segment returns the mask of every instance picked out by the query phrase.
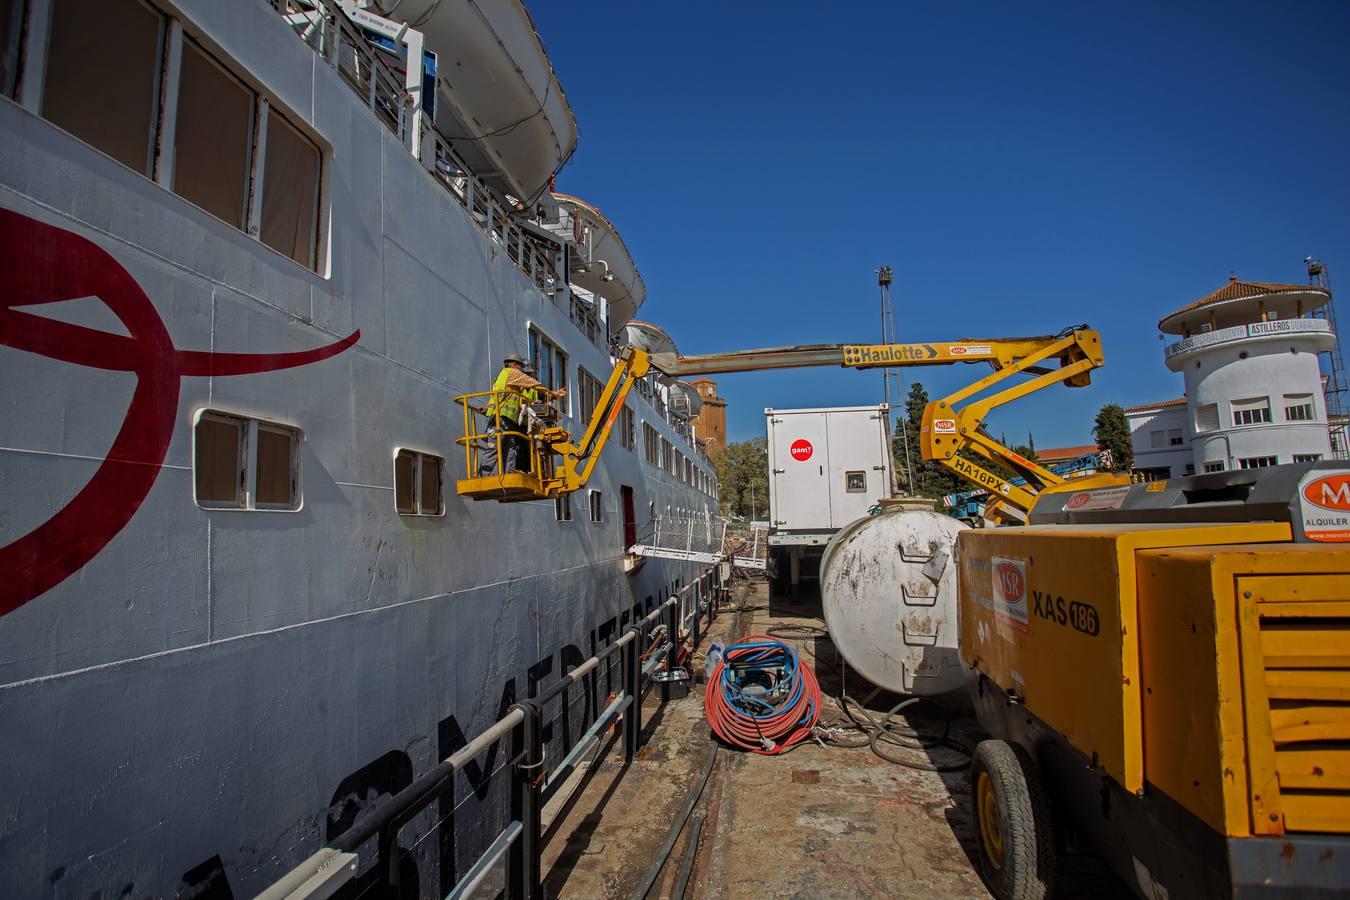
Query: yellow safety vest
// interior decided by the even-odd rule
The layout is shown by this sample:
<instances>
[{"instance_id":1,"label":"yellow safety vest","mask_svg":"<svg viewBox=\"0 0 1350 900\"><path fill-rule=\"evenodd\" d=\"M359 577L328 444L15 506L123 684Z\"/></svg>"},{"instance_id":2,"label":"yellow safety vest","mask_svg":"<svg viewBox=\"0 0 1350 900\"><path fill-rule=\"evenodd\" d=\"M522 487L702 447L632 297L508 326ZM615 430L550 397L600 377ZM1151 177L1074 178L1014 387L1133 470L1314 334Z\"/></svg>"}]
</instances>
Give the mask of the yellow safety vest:
<instances>
[{"instance_id":1,"label":"yellow safety vest","mask_svg":"<svg viewBox=\"0 0 1350 900\"><path fill-rule=\"evenodd\" d=\"M495 417L500 411L500 418L508 420L519 423L521 408L521 397L516 391L507 389L507 383L510 376L511 369L504 366L492 385L493 394L488 403L487 410L489 417Z\"/></svg>"}]
</instances>

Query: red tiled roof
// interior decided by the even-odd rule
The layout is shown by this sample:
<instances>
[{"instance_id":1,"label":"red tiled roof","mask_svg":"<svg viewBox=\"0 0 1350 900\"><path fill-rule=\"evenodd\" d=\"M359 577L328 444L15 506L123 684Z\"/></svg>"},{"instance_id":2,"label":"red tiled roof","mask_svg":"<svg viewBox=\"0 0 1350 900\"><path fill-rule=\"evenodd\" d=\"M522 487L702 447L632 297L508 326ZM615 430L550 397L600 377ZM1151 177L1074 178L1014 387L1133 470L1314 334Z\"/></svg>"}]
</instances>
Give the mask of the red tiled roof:
<instances>
[{"instance_id":1,"label":"red tiled roof","mask_svg":"<svg viewBox=\"0 0 1350 900\"><path fill-rule=\"evenodd\" d=\"M1126 413L1141 412L1184 405L1187 403L1187 397L1183 397L1161 402L1128 407L1122 410Z\"/></svg>"},{"instance_id":2,"label":"red tiled roof","mask_svg":"<svg viewBox=\"0 0 1350 900\"><path fill-rule=\"evenodd\" d=\"M1036 457L1041 463L1062 461L1077 458L1084 455L1099 452L1096 444L1074 446L1042 449L1037 448Z\"/></svg>"},{"instance_id":3,"label":"red tiled roof","mask_svg":"<svg viewBox=\"0 0 1350 900\"><path fill-rule=\"evenodd\" d=\"M1234 277L1218 289L1164 317L1160 323L1186 312L1214 304L1235 300L1287 293L1317 293L1330 297L1329 289L1311 285L1255 282L1238 280Z\"/></svg>"}]
</instances>

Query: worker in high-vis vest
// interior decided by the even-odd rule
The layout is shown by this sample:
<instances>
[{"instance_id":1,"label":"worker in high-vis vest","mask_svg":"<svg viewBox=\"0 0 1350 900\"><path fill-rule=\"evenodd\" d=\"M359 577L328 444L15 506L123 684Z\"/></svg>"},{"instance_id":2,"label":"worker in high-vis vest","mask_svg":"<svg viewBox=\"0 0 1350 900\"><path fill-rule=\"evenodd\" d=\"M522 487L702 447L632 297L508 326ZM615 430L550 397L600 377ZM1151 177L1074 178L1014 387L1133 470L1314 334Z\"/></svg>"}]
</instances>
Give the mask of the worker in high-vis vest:
<instances>
[{"instance_id":1,"label":"worker in high-vis vest","mask_svg":"<svg viewBox=\"0 0 1350 900\"><path fill-rule=\"evenodd\" d=\"M553 391L525 372L525 360L519 353L511 352L503 358L503 367L494 381L487 409L489 420L488 440L480 453L479 461L480 475L489 475L515 471L528 471L529 447L522 427L524 391L551 398L566 396L566 388ZM499 434L504 464L499 473L496 435Z\"/></svg>"}]
</instances>

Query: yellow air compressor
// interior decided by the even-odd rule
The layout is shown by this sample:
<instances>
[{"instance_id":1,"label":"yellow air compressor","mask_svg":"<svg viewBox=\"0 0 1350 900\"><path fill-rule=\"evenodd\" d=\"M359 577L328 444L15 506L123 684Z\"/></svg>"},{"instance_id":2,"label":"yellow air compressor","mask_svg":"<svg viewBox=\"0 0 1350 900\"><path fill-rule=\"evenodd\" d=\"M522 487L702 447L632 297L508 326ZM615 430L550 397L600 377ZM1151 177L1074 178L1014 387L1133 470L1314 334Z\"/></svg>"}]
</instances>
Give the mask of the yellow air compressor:
<instances>
[{"instance_id":1,"label":"yellow air compressor","mask_svg":"<svg viewBox=\"0 0 1350 900\"><path fill-rule=\"evenodd\" d=\"M991 738L979 744L971 771L982 874L997 897L1042 898L1053 888L1057 849L1071 838L1096 850L1126 882L1148 900L1194 897L1350 896L1350 542L1350 467L1326 462L1200 475L1163 482L1042 494L1022 527L964 531L958 541L962 657L977 673L972 690L977 716Z\"/></svg>"}]
</instances>

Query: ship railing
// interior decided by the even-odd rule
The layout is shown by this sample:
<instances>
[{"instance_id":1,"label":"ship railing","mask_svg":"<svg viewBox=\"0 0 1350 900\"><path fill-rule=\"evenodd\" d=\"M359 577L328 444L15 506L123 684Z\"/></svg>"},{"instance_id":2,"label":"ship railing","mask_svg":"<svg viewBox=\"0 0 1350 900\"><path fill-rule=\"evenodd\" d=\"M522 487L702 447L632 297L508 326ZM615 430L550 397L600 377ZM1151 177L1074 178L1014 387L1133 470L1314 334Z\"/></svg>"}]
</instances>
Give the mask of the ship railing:
<instances>
[{"instance_id":1,"label":"ship railing","mask_svg":"<svg viewBox=\"0 0 1350 900\"><path fill-rule=\"evenodd\" d=\"M372 50L360 28L352 22L334 0L267 0L308 46L336 70L357 95L363 98L378 120L421 162L435 180L468 211L477 228L506 249L507 258L556 304L560 304L561 286L554 252L516 224L514 216L523 210L503 204L453 149L452 141L440 132L403 85L399 74ZM419 127L412 127L415 118Z\"/></svg>"},{"instance_id":2,"label":"ship railing","mask_svg":"<svg viewBox=\"0 0 1350 900\"><path fill-rule=\"evenodd\" d=\"M627 549L631 555L705 563L722 562L727 556L725 542L727 520L719 516L657 514L645 528L641 529L634 544Z\"/></svg>"},{"instance_id":3,"label":"ship railing","mask_svg":"<svg viewBox=\"0 0 1350 900\"><path fill-rule=\"evenodd\" d=\"M407 147L412 148L409 121L414 102L398 75L371 49L364 35L334 0L268 0L274 9L289 23L300 38L335 69L356 93L363 98L379 120Z\"/></svg>"},{"instance_id":4,"label":"ship railing","mask_svg":"<svg viewBox=\"0 0 1350 900\"><path fill-rule=\"evenodd\" d=\"M389 799L360 814L351 826L258 895L265 900L311 900L332 895L361 875L367 890L381 887L398 896L404 857L413 852L399 847L400 833L434 803L453 791L484 754L505 741L510 752L502 769L509 780L506 823L449 889L448 898L501 893L511 900L543 898L542 853L561 828L584 787L598 769L596 765L619 741L626 764L632 761L643 743L643 702L653 685L662 685L661 702L670 698L668 673L677 673L682 647L696 648L728 596L726 568L713 567L642 614L635 614L617 639L561 676L555 684L514 706L500 719ZM573 743L550 754L544 738L551 724L553 734L567 734L566 724L578 700L590 698L585 708L599 710ZM454 810L431 828L456 828ZM545 805L558 799L551 821L544 822ZM611 689L603 708L598 700L602 689Z\"/></svg>"},{"instance_id":5,"label":"ship railing","mask_svg":"<svg viewBox=\"0 0 1350 900\"><path fill-rule=\"evenodd\" d=\"M527 467L516 470L542 481L552 476L552 454L543 449L531 436L535 422L543 425L542 417L517 390L508 389L497 391L486 391L457 395L453 401L463 408L463 436L455 441L465 448L465 478L498 477L508 473L506 452L514 440L518 449L525 447ZM509 397L515 397L520 403L521 421L515 422L502 418L501 411ZM553 408L545 404L538 404L547 409Z\"/></svg>"}]
</instances>

